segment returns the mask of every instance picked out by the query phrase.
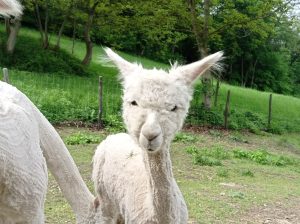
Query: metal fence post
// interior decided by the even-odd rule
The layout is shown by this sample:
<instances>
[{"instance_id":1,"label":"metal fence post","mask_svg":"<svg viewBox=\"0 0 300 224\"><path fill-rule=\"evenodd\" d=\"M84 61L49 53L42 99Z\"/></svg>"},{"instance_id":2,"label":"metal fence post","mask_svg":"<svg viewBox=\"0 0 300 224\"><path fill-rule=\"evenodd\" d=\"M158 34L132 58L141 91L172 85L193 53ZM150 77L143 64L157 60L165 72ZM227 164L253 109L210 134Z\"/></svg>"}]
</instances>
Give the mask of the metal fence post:
<instances>
[{"instance_id":1,"label":"metal fence post","mask_svg":"<svg viewBox=\"0 0 300 224\"><path fill-rule=\"evenodd\" d=\"M4 82L9 83L9 76L8 69L7 68L3 68L3 80Z\"/></svg>"},{"instance_id":2,"label":"metal fence post","mask_svg":"<svg viewBox=\"0 0 300 224\"><path fill-rule=\"evenodd\" d=\"M98 115L98 129L102 128L103 126L102 116L103 112L103 85L102 76L99 76L98 89L99 102Z\"/></svg>"},{"instance_id":3,"label":"metal fence post","mask_svg":"<svg viewBox=\"0 0 300 224\"><path fill-rule=\"evenodd\" d=\"M272 112L272 94L270 94L269 99L269 103L268 118L268 129L272 128L271 127Z\"/></svg>"},{"instance_id":4,"label":"metal fence post","mask_svg":"<svg viewBox=\"0 0 300 224\"><path fill-rule=\"evenodd\" d=\"M227 130L228 128L228 118L230 115L230 90L228 90L226 104L224 112L224 125Z\"/></svg>"}]
</instances>

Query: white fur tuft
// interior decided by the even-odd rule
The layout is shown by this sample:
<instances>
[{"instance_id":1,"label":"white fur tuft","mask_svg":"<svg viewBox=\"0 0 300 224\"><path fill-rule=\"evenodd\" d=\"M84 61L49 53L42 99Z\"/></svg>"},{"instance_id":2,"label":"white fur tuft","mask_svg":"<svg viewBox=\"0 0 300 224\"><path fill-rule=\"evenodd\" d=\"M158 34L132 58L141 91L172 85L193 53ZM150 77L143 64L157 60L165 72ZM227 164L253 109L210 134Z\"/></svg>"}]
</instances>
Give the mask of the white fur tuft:
<instances>
[{"instance_id":1,"label":"white fur tuft","mask_svg":"<svg viewBox=\"0 0 300 224\"><path fill-rule=\"evenodd\" d=\"M175 74L179 79L183 79L188 84L192 84L196 79L207 71L209 70L212 72L220 73L223 69L223 66L221 62L223 59L223 53L224 52L220 51L216 53L208 56L196 62L190 64L179 66L175 63L171 68L169 72L170 73Z\"/></svg>"},{"instance_id":2,"label":"white fur tuft","mask_svg":"<svg viewBox=\"0 0 300 224\"><path fill-rule=\"evenodd\" d=\"M17 1L19 0L0 0L0 15L2 15L6 17L13 16L18 17L22 15L22 11L23 9L22 5Z\"/></svg>"}]
</instances>

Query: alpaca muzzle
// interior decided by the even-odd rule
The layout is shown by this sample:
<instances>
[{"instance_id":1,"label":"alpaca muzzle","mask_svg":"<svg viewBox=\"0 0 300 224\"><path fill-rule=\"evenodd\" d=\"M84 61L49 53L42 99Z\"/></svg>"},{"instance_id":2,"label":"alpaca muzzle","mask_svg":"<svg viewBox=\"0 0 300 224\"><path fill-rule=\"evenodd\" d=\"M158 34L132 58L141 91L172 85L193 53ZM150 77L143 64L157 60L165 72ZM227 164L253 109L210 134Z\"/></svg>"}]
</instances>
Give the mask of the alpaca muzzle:
<instances>
[{"instance_id":1,"label":"alpaca muzzle","mask_svg":"<svg viewBox=\"0 0 300 224\"><path fill-rule=\"evenodd\" d=\"M156 116L152 114L148 117L148 118L145 123L142 127L141 132L139 138L139 142L142 147L149 152L154 152L158 150L161 147L163 139L162 132L162 130L159 124L156 120Z\"/></svg>"}]
</instances>

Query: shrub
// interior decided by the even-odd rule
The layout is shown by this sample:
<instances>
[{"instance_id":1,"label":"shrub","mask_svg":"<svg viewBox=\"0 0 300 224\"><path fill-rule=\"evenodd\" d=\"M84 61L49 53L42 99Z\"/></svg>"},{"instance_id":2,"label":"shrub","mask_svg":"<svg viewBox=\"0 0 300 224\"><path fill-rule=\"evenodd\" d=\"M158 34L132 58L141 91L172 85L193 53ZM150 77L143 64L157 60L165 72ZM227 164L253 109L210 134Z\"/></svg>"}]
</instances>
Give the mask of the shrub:
<instances>
[{"instance_id":1,"label":"shrub","mask_svg":"<svg viewBox=\"0 0 300 224\"><path fill-rule=\"evenodd\" d=\"M211 148L206 148L200 149L194 146L192 146L186 148L187 153L191 154L193 159L193 163L198 165L205 166L220 166L222 165L221 160L229 159L231 157L230 156L229 152L228 152L221 147L217 146L215 146Z\"/></svg>"},{"instance_id":2,"label":"shrub","mask_svg":"<svg viewBox=\"0 0 300 224\"><path fill-rule=\"evenodd\" d=\"M254 151L247 151L239 149L235 149L234 151L233 149L233 154L234 158L244 159L252 161L258 163L258 164L276 166L280 166L295 165L299 163L300 162L293 159L285 156L272 154L263 149L259 149Z\"/></svg>"},{"instance_id":3,"label":"shrub","mask_svg":"<svg viewBox=\"0 0 300 224\"><path fill-rule=\"evenodd\" d=\"M217 175L220 177L224 177L225 178L229 176L229 173L227 169L220 169L217 171Z\"/></svg>"},{"instance_id":4,"label":"shrub","mask_svg":"<svg viewBox=\"0 0 300 224\"><path fill-rule=\"evenodd\" d=\"M107 115L105 118L104 123L106 130L108 130L110 132L117 132L124 131L125 129L121 116L122 115Z\"/></svg>"},{"instance_id":5,"label":"shrub","mask_svg":"<svg viewBox=\"0 0 300 224\"><path fill-rule=\"evenodd\" d=\"M197 141L197 137L193 135L181 132L177 133L173 141L176 142L192 143L196 142Z\"/></svg>"},{"instance_id":6,"label":"shrub","mask_svg":"<svg viewBox=\"0 0 300 224\"><path fill-rule=\"evenodd\" d=\"M197 155L194 155L193 160L194 164L196 164L202 166L221 166L222 164L220 160L219 159L215 159L215 158L199 154L195 154Z\"/></svg>"},{"instance_id":7,"label":"shrub","mask_svg":"<svg viewBox=\"0 0 300 224\"><path fill-rule=\"evenodd\" d=\"M242 176L254 177L254 173L252 171L248 170L243 170L241 174L242 174Z\"/></svg>"},{"instance_id":8,"label":"shrub","mask_svg":"<svg viewBox=\"0 0 300 224\"><path fill-rule=\"evenodd\" d=\"M99 136L92 135L80 132L77 133L72 135L66 138L66 143L69 145L85 144L96 143L100 143L100 142L102 138Z\"/></svg>"}]
</instances>

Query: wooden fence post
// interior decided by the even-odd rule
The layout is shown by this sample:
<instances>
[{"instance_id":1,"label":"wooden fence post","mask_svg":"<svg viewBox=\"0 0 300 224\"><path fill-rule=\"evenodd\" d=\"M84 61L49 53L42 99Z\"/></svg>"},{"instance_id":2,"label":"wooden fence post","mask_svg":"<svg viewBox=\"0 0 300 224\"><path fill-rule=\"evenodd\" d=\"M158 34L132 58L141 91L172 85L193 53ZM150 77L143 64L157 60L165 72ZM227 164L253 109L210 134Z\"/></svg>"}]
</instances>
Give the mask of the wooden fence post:
<instances>
[{"instance_id":1,"label":"wooden fence post","mask_svg":"<svg viewBox=\"0 0 300 224\"><path fill-rule=\"evenodd\" d=\"M99 96L99 100L98 117L98 129L102 128L103 126L102 116L103 110L103 85L102 76L99 76L98 91Z\"/></svg>"},{"instance_id":2,"label":"wooden fence post","mask_svg":"<svg viewBox=\"0 0 300 224\"><path fill-rule=\"evenodd\" d=\"M3 68L3 77L4 75L3 80L4 82L9 83L9 78L8 69L7 68Z\"/></svg>"},{"instance_id":3,"label":"wooden fence post","mask_svg":"<svg viewBox=\"0 0 300 224\"><path fill-rule=\"evenodd\" d=\"M230 115L230 90L228 90L226 103L224 113L224 126L227 130L228 128L228 119Z\"/></svg>"},{"instance_id":4,"label":"wooden fence post","mask_svg":"<svg viewBox=\"0 0 300 224\"><path fill-rule=\"evenodd\" d=\"M217 81L216 89L215 93L214 106L217 106L218 97L220 85L220 81L218 78Z\"/></svg>"},{"instance_id":5,"label":"wooden fence post","mask_svg":"<svg viewBox=\"0 0 300 224\"><path fill-rule=\"evenodd\" d=\"M268 129L272 128L271 127L271 123L272 113L272 94L270 94L269 99L269 103L268 118Z\"/></svg>"}]
</instances>

